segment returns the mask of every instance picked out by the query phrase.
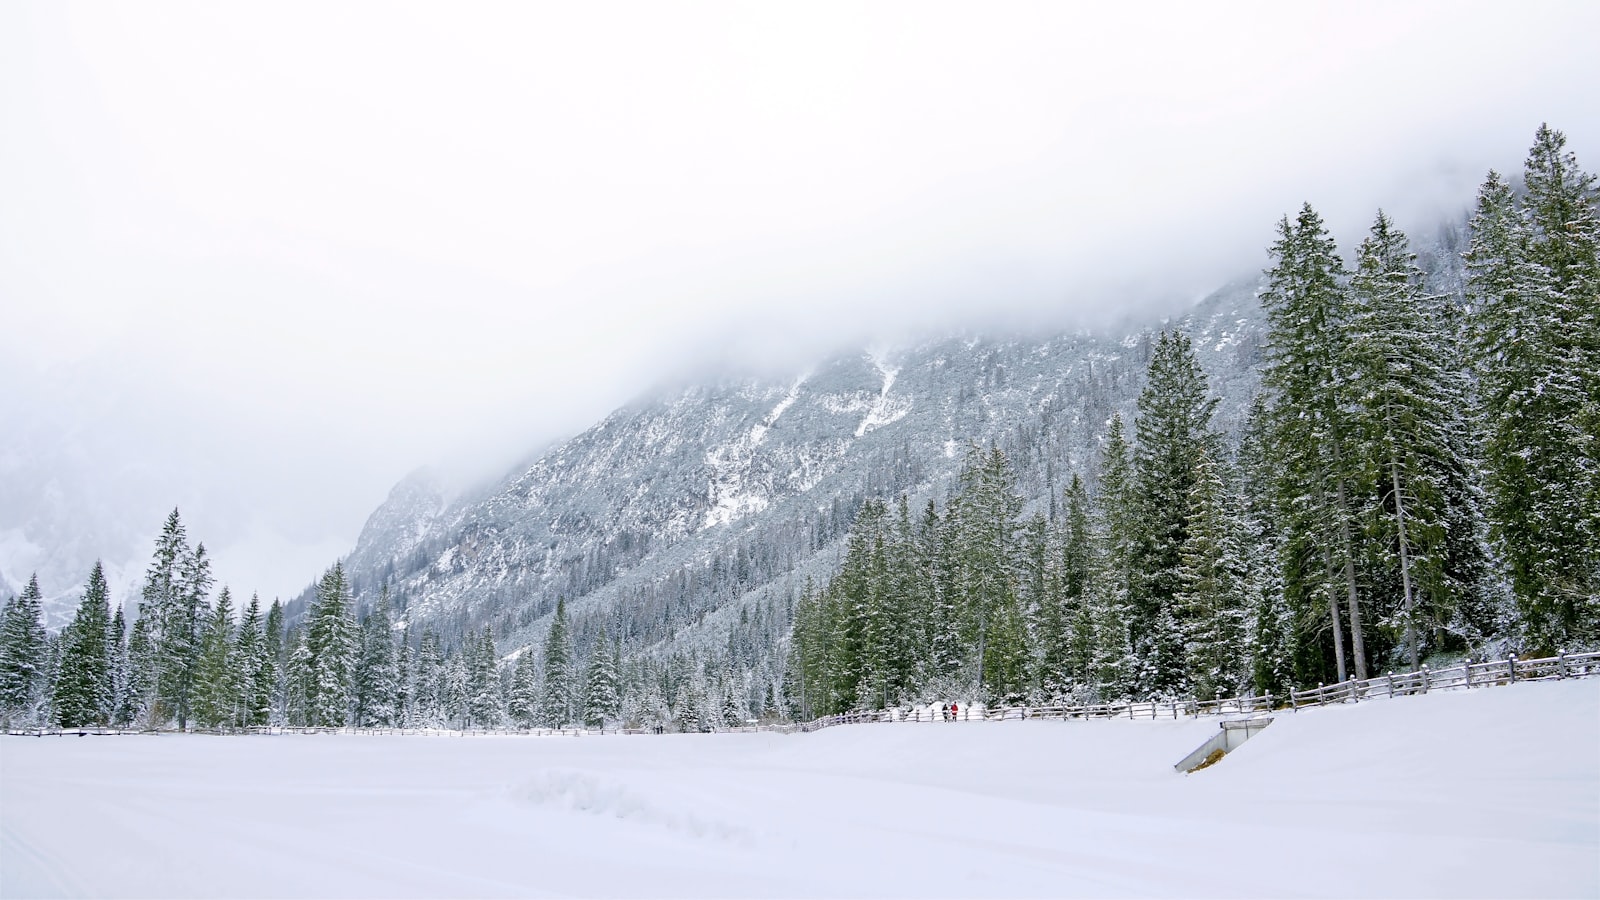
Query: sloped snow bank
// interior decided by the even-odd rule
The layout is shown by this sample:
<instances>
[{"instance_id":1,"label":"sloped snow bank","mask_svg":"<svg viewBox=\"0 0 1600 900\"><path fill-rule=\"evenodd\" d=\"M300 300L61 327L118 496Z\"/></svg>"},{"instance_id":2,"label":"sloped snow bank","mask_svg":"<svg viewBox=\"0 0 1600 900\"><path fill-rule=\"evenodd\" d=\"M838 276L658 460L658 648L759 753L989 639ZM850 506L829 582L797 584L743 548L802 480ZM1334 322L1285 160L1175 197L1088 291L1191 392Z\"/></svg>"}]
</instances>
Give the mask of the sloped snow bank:
<instances>
[{"instance_id":1,"label":"sloped snow bank","mask_svg":"<svg viewBox=\"0 0 1600 900\"><path fill-rule=\"evenodd\" d=\"M808 735L703 735L564 738L417 738L340 736L0 738L0 896L898 896L1216 896L1593 897L1600 893L1600 679L1437 694L1277 715L1275 724L1212 768L1187 776L1172 773L1172 763L1217 729L1217 720L895 724L837 727Z\"/></svg>"}]
</instances>

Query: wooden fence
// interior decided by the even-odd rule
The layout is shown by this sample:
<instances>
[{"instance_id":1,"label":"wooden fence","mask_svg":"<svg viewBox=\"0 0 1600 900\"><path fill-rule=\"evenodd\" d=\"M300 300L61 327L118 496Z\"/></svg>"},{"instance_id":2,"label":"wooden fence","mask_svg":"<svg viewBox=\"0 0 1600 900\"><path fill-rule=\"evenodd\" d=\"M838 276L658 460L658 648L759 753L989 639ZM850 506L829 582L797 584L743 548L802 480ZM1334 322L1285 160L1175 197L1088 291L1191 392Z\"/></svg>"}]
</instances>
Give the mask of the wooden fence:
<instances>
[{"instance_id":1,"label":"wooden fence","mask_svg":"<svg viewBox=\"0 0 1600 900\"><path fill-rule=\"evenodd\" d=\"M832 726L853 724L1048 719L1173 719L1225 715L1249 715L1284 708L1295 709L1383 697L1407 696L1442 690L1477 688L1527 681L1552 680L1600 675L1600 652L1591 652L1520 661L1514 654L1507 659L1432 670L1425 666L1417 672L1388 674L1363 680L1351 680L1301 691L1291 690L1287 697L1261 696L1202 700L1132 701L1087 705L1008 706L976 709L962 705L955 716L930 708L868 710L832 715L801 723L757 724L713 729L723 733L808 733ZM322 734L460 737L517 736L568 737L659 734L655 728L579 728L481 729L309 727L272 726L198 731L207 734ZM9 735L66 736L155 734L164 732L102 728L9 729Z\"/></svg>"},{"instance_id":2,"label":"wooden fence","mask_svg":"<svg viewBox=\"0 0 1600 900\"><path fill-rule=\"evenodd\" d=\"M1575 654L1562 653L1554 657L1522 660L1513 655L1504 660L1465 664L1431 671L1426 665L1417 672L1387 674L1362 680L1353 679L1304 691L1291 691L1289 697L1292 708L1358 701L1375 697L1407 696L1441 690L1478 688L1527 681L1553 680L1600 675L1600 651Z\"/></svg>"}]
</instances>

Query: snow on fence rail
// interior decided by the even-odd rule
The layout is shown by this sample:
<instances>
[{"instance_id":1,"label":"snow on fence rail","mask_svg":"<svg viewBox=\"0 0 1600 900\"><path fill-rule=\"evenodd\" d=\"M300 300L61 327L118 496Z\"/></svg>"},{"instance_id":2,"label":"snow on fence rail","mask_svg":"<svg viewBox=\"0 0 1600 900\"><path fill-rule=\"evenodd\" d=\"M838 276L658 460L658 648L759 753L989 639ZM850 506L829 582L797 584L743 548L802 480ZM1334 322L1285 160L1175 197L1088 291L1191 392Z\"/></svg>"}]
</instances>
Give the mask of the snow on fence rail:
<instances>
[{"instance_id":1,"label":"snow on fence rail","mask_svg":"<svg viewBox=\"0 0 1600 900\"><path fill-rule=\"evenodd\" d=\"M758 724L714 729L724 733L806 733L845 724L1052 719L1141 718L1156 719L1227 715L1250 715L1283 708L1295 709L1381 697L1404 696L1442 690L1475 688L1529 681L1600 676L1600 651L1524 660L1512 655L1507 659L1432 670L1425 666L1417 672L1388 674L1363 680L1354 679L1302 691L1291 690L1282 700L1270 695L1206 700L1131 701L1077 706L1054 705L981 708L963 707L953 716L930 707L856 711L826 716L804 723ZM643 735L664 733L656 728L470 728L460 729L261 726L248 728L196 730L206 734L326 734L464 737L517 736L577 737L608 734ZM86 727L11 729L7 734L33 736L158 734L164 731Z\"/></svg>"},{"instance_id":2,"label":"snow on fence rail","mask_svg":"<svg viewBox=\"0 0 1600 900\"><path fill-rule=\"evenodd\" d=\"M1424 666L1419 671L1407 673L1391 673L1363 680L1353 679L1302 691L1290 691L1290 707L1319 706L1329 703L1357 701L1371 697L1394 697L1452 689L1466 689L1514 683L1518 681L1549 680L1600 675L1600 651L1575 654L1561 653L1554 657L1520 660L1514 654L1504 660L1479 663L1472 663L1436 670Z\"/></svg>"}]
</instances>

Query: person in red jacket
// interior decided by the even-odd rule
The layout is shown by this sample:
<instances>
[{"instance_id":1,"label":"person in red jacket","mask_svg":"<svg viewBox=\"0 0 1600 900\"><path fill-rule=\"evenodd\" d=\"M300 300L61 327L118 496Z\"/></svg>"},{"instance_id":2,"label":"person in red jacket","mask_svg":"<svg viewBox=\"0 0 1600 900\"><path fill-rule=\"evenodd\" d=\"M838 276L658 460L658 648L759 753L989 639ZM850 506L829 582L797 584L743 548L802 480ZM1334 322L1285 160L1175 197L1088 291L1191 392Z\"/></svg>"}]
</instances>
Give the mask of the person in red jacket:
<instances>
[{"instance_id":1,"label":"person in red jacket","mask_svg":"<svg viewBox=\"0 0 1600 900\"><path fill-rule=\"evenodd\" d=\"M950 711L952 719L959 719L959 707L957 703L952 702L950 706Z\"/></svg>"}]
</instances>

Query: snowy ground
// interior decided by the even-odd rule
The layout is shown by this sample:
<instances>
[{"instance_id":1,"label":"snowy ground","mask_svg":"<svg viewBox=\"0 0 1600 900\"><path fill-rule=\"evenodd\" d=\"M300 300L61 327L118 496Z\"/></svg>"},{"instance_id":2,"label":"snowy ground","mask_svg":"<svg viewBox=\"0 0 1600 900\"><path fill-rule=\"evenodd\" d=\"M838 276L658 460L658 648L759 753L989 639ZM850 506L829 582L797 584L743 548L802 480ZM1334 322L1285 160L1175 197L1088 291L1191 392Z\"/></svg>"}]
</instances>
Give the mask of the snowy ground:
<instances>
[{"instance_id":1,"label":"snowy ground","mask_svg":"<svg viewBox=\"0 0 1600 900\"><path fill-rule=\"evenodd\" d=\"M1329 896L1548 897L1600 895L1600 679L1447 693L1286 714L1214 768L1184 777L1171 766L1216 730L1216 721L940 723L835 727L810 735L607 736L582 738L212 737L0 738L0 896L1010 896Z\"/></svg>"}]
</instances>

